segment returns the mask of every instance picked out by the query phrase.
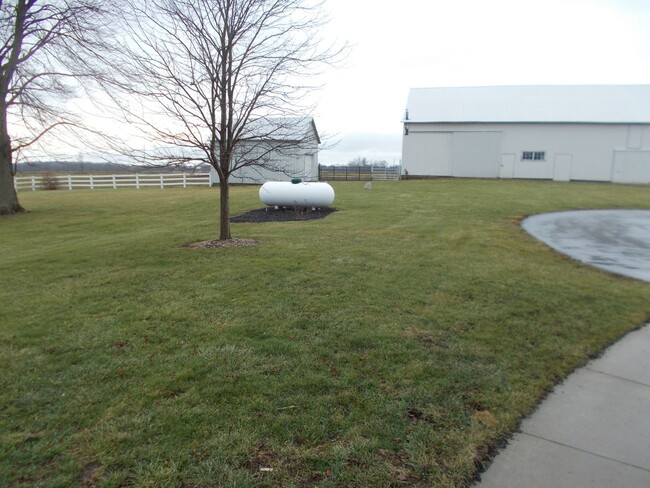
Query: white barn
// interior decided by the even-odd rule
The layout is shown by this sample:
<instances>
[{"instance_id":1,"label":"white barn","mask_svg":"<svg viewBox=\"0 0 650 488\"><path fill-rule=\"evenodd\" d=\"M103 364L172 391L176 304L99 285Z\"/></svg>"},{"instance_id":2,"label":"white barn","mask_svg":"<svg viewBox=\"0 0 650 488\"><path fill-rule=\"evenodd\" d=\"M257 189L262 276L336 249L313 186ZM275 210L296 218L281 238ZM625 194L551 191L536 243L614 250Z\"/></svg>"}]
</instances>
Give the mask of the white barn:
<instances>
[{"instance_id":1,"label":"white barn","mask_svg":"<svg viewBox=\"0 0 650 488\"><path fill-rule=\"evenodd\" d=\"M403 152L403 173L409 177L465 177L551 179L559 181L579 180L650 184L650 85L594 85L590 86L512 86L411 89L404 118Z\"/></svg>"},{"instance_id":2,"label":"white barn","mask_svg":"<svg viewBox=\"0 0 650 488\"><path fill-rule=\"evenodd\" d=\"M256 162L249 166L245 164L231 175L230 182L237 184L262 184L267 181L284 181L297 176L305 181L318 181L318 154L320 139L313 117L287 117L281 118L260 119L251 125L250 136L241 143L234 156L237 164L244 163L248 160ZM219 177L215 169L211 168L210 176L212 184L218 184Z\"/></svg>"}]
</instances>

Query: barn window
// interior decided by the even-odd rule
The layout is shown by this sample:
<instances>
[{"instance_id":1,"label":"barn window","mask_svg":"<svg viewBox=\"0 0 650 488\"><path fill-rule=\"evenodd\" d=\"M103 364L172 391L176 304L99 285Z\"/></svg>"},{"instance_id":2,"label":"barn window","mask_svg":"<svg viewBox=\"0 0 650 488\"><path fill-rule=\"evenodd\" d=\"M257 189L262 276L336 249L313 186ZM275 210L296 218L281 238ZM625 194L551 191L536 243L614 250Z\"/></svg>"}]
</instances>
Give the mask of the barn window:
<instances>
[{"instance_id":1,"label":"barn window","mask_svg":"<svg viewBox=\"0 0 650 488\"><path fill-rule=\"evenodd\" d=\"M543 151L524 151L522 154L522 160L537 161L544 161L545 159L545 152Z\"/></svg>"}]
</instances>

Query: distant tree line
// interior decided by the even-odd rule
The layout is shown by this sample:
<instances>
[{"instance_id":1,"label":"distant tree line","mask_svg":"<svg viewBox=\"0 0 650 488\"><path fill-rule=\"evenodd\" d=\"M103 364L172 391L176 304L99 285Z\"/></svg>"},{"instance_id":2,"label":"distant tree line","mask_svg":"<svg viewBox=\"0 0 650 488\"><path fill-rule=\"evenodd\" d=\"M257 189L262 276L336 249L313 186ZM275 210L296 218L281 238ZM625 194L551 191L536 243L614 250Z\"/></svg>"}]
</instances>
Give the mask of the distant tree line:
<instances>
[{"instance_id":1,"label":"distant tree line","mask_svg":"<svg viewBox=\"0 0 650 488\"><path fill-rule=\"evenodd\" d=\"M365 157L360 156L353 159L348 162L347 166L352 167L364 167L368 166L379 167L385 167L396 166L395 164L391 165L385 160L371 160Z\"/></svg>"}]
</instances>

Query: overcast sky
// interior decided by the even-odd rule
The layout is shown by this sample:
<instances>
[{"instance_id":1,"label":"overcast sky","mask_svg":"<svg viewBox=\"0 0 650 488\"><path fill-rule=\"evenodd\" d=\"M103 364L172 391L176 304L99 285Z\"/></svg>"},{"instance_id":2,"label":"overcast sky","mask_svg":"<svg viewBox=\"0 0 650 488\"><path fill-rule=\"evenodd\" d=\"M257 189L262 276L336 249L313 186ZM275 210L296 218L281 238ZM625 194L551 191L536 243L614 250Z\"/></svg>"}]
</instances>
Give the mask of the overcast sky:
<instances>
[{"instance_id":1,"label":"overcast sky","mask_svg":"<svg viewBox=\"0 0 650 488\"><path fill-rule=\"evenodd\" d=\"M400 2L377 0L324 0L331 17L328 36L333 39L346 40L353 46L344 65L325 74L315 117L319 132L338 135L339 145L320 152L320 163L345 163L357 156L397 163L401 157L401 121L410 87L555 84L650 84L650 0L404 0Z\"/></svg>"}]
</instances>

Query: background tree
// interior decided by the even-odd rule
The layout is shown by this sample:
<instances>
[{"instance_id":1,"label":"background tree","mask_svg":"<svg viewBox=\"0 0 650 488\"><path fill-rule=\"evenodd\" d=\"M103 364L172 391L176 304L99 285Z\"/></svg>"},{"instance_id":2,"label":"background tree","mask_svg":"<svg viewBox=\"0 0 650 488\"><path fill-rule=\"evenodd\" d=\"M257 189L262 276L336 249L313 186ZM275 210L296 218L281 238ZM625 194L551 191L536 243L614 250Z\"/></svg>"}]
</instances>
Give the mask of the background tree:
<instances>
[{"instance_id":1,"label":"background tree","mask_svg":"<svg viewBox=\"0 0 650 488\"><path fill-rule=\"evenodd\" d=\"M13 180L15 172L14 155L28 148L44 142L48 137L65 128L73 130L81 126L79 120L66 108L66 104L78 90L77 82L83 78L93 79L97 74L96 65L104 49L105 25L101 24L105 8L100 0L61 0L57 1L17 0L10 2L0 1L0 215L23 211L16 193Z\"/></svg>"},{"instance_id":2,"label":"background tree","mask_svg":"<svg viewBox=\"0 0 650 488\"><path fill-rule=\"evenodd\" d=\"M220 191L220 240L231 238L229 215L229 177L243 167L282 169L280 161L274 157L279 147L287 151L287 142L294 141L298 145L304 131L304 117L312 108L306 101L314 87L308 81L320 66L333 62L342 50L323 45L319 37L324 22L320 4L299 0L152 0L145 2L131 2L125 21L130 34L122 47L120 67L120 84L128 96L114 98L131 127L137 127L148 142L146 149L131 152L132 156L144 160L170 164L207 163L214 167L219 177Z\"/></svg>"},{"instance_id":3,"label":"background tree","mask_svg":"<svg viewBox=\"0 0 650 488\"><path fill-rule=\"evenodd\" d=\"M368 158L359 156L349 161L348 166L351 167L365 167L369 166L378 167L384 167L389 165L385 160L369 160Z\"/></svg>"},{"instance_id":4,"label":"background tree","mask_svg":"<svg viewBox=\"0 0 650 488\"><path fill-rule=\"evenodd\" d=\"M349 161L348 166L353 167L362 167L369 166L371 162L365 157L361 157L359 156Z\"/></svg>"}]
</instances>

